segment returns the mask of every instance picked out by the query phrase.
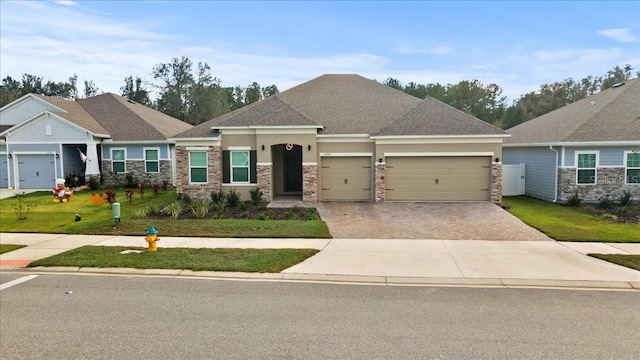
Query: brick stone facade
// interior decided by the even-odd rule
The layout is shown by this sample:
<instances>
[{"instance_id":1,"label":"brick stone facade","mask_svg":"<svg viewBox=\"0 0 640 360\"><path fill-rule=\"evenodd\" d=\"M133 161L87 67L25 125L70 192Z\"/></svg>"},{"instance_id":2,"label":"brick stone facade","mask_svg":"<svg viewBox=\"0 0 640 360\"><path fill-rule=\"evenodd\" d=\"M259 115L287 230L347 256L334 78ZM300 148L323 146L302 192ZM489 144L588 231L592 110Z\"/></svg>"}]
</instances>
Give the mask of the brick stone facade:
<instances>
[{"instance_id":1,"label":"brick stone facade","mask_svg":"<svg viewBox=\"0 0 640 360\"><path fill-rule=\"evenodd\" d=\"M617 197L625 191L630 191L633 195L635 199L640 199L640 184L625 184L625 168L597 168L596 184L586 185L576 185L576 179L577 173L576 168L561 168L558 172L558 201L564 203L577 192L578 195L583 202L599 202L603 197L608 196L613 199Z\"/></svg>"},{"instance_id":2,"label":"brick stone facade","mask_svg":"<svg viewBox=\"0 0 640 360\"><path fill-rule=\"evenodd\" d=\"M317 165L315 164L311 165L307 164L302 164L303 188L303 202L316 202L318 197L317 190L317 176L318 178Z\"/></svg>"},{"instance_id":3,"label":"brick stone facade","mask_svg":"<svg viewBox=\"0 0 640 360\"><path fill-rule=\"evenodd\" d=\"M492 171L491 194L491 201L498 204L501 203L502 197L502 163L492 163Z\"/></svg>"},{"instance_id":4,"label":"brick stone facade","mask_svg":"<svg viewBox=\"0 0 640 360\"><path fill-rule=\"evenodd\" d=\"M162 184L164 180L171 184L172 184L171 160L159 160L159 173L146 173L145 162L144 160L125 160L126 171L131 174L136 181L144 180L146 185L151 185L154 183ZM110 160L102 160L102 186L121 186L124 182L125 178L125 174L118 174L111 172L112 164Z\"/></svg>"},{"instance_id":5,"label":"brick stone facade","mask_svg":"<svg viewBox=\"0 0 640 360\"><path fill-rule=\"evenodd\" d=\"M191 198L205 199L209 199L212 191L220 191L222 187L222 159L220 146L209 146L207 151L208 157L208 182L203 184L191 184L189 181L190 174L189 163L189 152L185 146L176 146L175 152L176 156L176 189L177 193L187 193Z\"/></svg>"},{"instance_id":6,"label":"brick stone facade","mask_svg":"<svg viewBox=\"0 0 640 360\"><path fill-rule=\"evenodd\" d=\"M385 183L386 167L385 163L375 163L375 201L377 202L381 201L385 201Z\"/></svg>"},{"instance_id":7,"label":"brick stone facade","mask_svg":"<svg viewBox=\"0 0 640 360\"><path fill-rule=\"evenodd\" d=\"M256 168L257 172L257 186L263 192L262 199L265 201L269 202L273 200L272 187L272 165L264 165L258 164Z\"/></svg>"}]
</instances>

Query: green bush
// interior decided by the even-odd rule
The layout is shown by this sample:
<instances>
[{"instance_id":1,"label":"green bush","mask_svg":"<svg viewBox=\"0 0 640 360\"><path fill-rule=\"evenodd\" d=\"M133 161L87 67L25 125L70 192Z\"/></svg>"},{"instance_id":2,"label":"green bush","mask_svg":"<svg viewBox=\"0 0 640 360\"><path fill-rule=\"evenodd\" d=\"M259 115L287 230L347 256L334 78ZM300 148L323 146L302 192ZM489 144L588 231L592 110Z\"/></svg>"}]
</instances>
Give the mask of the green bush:
<instances>
[{"instance_id":1,"label":"green bush","mask_svg":"<svg viewBox=\"0 0 640 360\"><path fill-rule=\"evenodd\" d=\"M567 203L567 205L571 206L576 207L580 205L582 201L577 191L572 195L572 196L568 198Z\"/></svg>"},{"instance_id":2,"label":"green bush","mask_svg":"<svg viewBox=\"0 0 640 360\"><path fill-rule=\"evenodd\" d=\"M179 217L183 212L185 208L185 203L181 201L175 201L166 207L163 211L164 212L168 214L169 214L172 219L178 219Z\"/></svg>"},{"instance_id":3,"label":"green bush","mask_svg":"<svg viewBox=\"0 0 640 360\"><path fill-rule=\"evenodd\" d=\"M222 190L218 190L220 191L212 191L210 194L211 201L215 204L219 203L225 200L225 195Z\"/></svg>"},{"instance_id":4,"label":"green bush","mask_svg":"<svg viewBox=\"0 0 640 360\"><path fill-rule=\"evenodd\" d=\"M629 190L625 190L620 196L619 194L618 201L620 205L621 206L631 206L633 203L633 195Z\"/></svg>"},{"instance_id":5,"label":"green bush","mask_svg":"<svg viewBox=\"0 0 640 360\"><path fill-rule=\"evenodd\" d=\"M240 195L236 192L235 188L226 193L225 199L229 207L237 207L240 202Z\"/></svg>"},{"instance_id":6,"label":"green bush","mask_svg":"<svg viewBox=\"0 0 640 360\"><path fill-rule=\"evenodd\" d=\"M204 219L207 215L209 211L210 206L209 201L201 199L199 199L191 202L190 207L191 211L196 218L200 219Z\"/></svg>"},{"instance_id":7,"label":"green bush","mask_svg":"<svg viewBox=\"0 0 640 360\"><path fill-rule=\"evenodd\" d=\"M612 208L614 204L613 202L608 195L606 195L602 197L599 202L598 205L599 208L605 210L610 209Z\"/></svg>"},{"instance_id":8,"label":"green bush","mask_svg":"<svg viewBox=\"0 0 640 360\"><path fill-rule=\"evenodd\" d=\"M138 182L134 177L132 173L126 173L125 176L123 186L123 188L127 189L128 188L138 188Z\"/></svg>"},{"instance_id":9,"label":"green bush","mask_svg":"<svg viewBox=\"0 0 640 360\"><path fill-rule=\"evenodd\" d=\"M254 205L259 205L262 201L263 192L258 188L256 188L250 190L250 194L251 200Z\"/></svg>"},{"instance_id":10,"label":"green bush","mask_svg":"<svg viewBox=\"0 0 640 360\"><path fill-rule=\"evenodd\" d=\"M176 200L184 202L187 205L189 205L192 201L191 197L188 194L184 193L177 193L176 196Z\"/></svg>"},{"instance_id":11,"label":"green bush","mask_svg":"<svg viewBox=\"0 0 640 360\"><path fill-rule=\"evenodd\" d=\"M100 185L100 181L99 176L90 176L87 184L89 189L94 191L99 189Z\"/></svg>"}]
</instances>

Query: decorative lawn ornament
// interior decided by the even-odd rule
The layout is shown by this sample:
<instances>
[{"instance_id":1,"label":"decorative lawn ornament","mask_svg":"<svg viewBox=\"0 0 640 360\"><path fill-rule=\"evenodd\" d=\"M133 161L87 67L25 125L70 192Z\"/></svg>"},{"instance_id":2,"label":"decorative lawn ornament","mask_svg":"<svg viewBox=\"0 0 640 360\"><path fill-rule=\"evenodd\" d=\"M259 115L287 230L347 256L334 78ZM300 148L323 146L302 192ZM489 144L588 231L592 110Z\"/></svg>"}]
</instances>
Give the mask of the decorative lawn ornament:
<instances>
[{"instance_id":1,"label":"decorative lawn ornament","mask_svg":"<svg viewBox=\"0 0 640 360\"><path fill-rule=\"evenodd\" d=\"M52 190L54 197L53 201L57 203L61 202L65 203L70 199L73 194L73 189L70 189L65 186L65 179L60 178L56 180L56 188Z\"/></svg>"}]
</instances>

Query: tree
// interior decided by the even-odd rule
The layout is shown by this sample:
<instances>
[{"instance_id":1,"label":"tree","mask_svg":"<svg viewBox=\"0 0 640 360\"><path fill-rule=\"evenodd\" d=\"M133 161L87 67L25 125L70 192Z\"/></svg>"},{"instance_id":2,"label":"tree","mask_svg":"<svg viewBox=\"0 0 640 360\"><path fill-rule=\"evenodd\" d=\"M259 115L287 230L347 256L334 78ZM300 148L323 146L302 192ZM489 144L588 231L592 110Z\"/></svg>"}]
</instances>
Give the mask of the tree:
<instances>
[{"instance_id":1,"label":"tree","mask_svg":"<svg viewBox=\"0 0 640 360\"><path fill-rule=\"evenodd\" d=\"M397 90L403 91L403 88L400 81L396 79L389 77L382 83L387 86L388 86Z\"/></svg>"},{"instance_id":2,"label":"tree","mask_svg":"<svg viewBox=\"0 0 640 360\"><path fill-rule=\"evenodd\" d=\"M262 88L262 94L263 98L265 98L276 94L280 92L275 84L273 85L272 85Z\"/></svg>"},{"instance_id":3,"label":"tree","mask_svg":"<svg viewBox=\"0 0 640 360\"><path fill-rule=\"evenodd\" d=\"M152 73L155 79L161 82L157 87L160 93L156 103L156 109L168 115L185 121L187 117L187 98L190 86L194 83L192 71L192 62L188 57L183 56L180 58L173 58L171 62L158 64L153 68Z\"/></svg>"},{"instance_id":4,"label":"tree","mask_svg":"<svg viewBox=\"0 0 640 360\"><path fill-rule=\"evenodd\" d=\"M99 89L92 80L87 81L86 79L84 82L84 98L86 98L98 95L101 91Z\"/></svg>"},{"instance_id":5,"label":"tree","mask_svg":"<svg viewBox=\"0 0 640 360\"><path fill-rule=\"evenodd\" d=\"M149 95L148 91L143 87L142 83L142 79L137 76L134 82L133 76L125 77L125 85L120 88L122 96L143 105L148 106L152 105Z\"/></svg>"},{"instance_id":6,"label":"tree","mask_svg":"<svg viewBox=\"0 0 640 360\"><path fill-rule=\"evenodd\" d=\"M626 64L623 69L617 66L607 72L606 78L602 81L602 85L601 90L604 90L613 87L615 84L623 82L631 78L632 67L628 64Z\"/></svg>"},{"instance_id":7,"label":"tree","mask_svg":"<svg viewBox=\"0 0 640 360\"><path fill-rule=\"evenodd\" d=\"M247 105L258 101L262 99L262 93L261 88L259 84L255 82L254 82L246 88L244 92L244 104Z\"/></svg>"},{"instance_id":8,"label":"tree","mask_svg":"<svg viewBox=\"0 0 640 360\"><path fill-rule=\"evenodd\" d=\"M198 63L196 76L194 82L189 89L187 100L187 116L186 121L192 125L196 125L221 115L229 111L229 107L227 101L227 96L225 92L220 86L220 81L211 74L209 65L205 63Z\"/></svg>"}]
</instances>

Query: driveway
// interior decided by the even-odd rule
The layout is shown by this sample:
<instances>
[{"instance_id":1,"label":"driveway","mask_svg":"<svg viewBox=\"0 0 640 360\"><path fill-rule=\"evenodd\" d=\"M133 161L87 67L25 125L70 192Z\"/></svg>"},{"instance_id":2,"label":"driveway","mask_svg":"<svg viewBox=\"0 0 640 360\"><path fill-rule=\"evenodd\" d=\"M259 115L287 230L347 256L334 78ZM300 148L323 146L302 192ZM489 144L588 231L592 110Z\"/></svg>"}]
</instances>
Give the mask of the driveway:
<instances>
[{"instance_id":1,"label":"driveway","mask_svg":"<svg viewBox=\"0 0 640 360\"><path fill-rule=\"evenodd\" d=\"M491 240L514 241L551 241L549 237L530 227L497 205L488 202L442 203L426 202L420 203L396 202L367 203L363 202L325 202L315 204L321 217L327 224L334 238L341 239L424 239L447 240Z\"/></svg>"}]
</instances>

